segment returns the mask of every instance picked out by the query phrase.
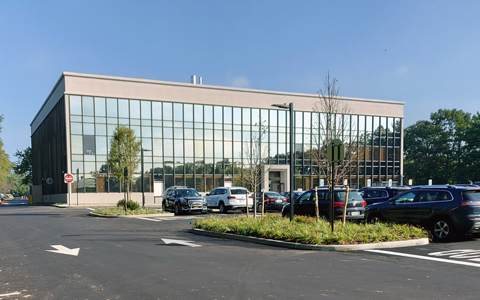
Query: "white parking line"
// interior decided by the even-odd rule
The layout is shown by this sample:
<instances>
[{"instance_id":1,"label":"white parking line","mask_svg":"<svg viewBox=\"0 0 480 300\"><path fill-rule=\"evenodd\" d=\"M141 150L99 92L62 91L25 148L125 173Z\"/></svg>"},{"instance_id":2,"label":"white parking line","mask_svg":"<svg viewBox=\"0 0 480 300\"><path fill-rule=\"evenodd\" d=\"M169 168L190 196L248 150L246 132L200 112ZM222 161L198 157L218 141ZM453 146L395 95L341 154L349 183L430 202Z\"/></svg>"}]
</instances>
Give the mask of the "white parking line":
<instances>
[{"instance_id":1,"label":"white parking line","mask_svg":"<svg viewBox=\"0 0 480 300\"><path fill-rule=\"evenodd\" d=\"M0 294L0 297L4 297L18 295L22 294L19 292L14 292L12 293L4 294Z\"/></svg>"},{"instance_id":2,"label":"white parking line","mask_svg":"<svg viewBox=\"0 0 480 300\"><path fill-rule=\"evenodd\" d=\"M139 217L141 218L137 218L140 219L145 220L158 222L163 221L159 219L155 219L147 218Z\"/></svg>"},{"instance_id":3,"label":"white parking line","mask_svg":"<svg viewBox=\"0 0 480 300\"><path fill-rule=\"evenodd\" d=\"M391 255L407 257L419 259L435 261L454 264L465 265L469 266L478 267L480 268L480 264L461 261L452 260L439 258L424 256L417 255L404 253L400 253L388 251L380 250L366 250L364 251L379 253Z\"/></svg>"}]
</instances>

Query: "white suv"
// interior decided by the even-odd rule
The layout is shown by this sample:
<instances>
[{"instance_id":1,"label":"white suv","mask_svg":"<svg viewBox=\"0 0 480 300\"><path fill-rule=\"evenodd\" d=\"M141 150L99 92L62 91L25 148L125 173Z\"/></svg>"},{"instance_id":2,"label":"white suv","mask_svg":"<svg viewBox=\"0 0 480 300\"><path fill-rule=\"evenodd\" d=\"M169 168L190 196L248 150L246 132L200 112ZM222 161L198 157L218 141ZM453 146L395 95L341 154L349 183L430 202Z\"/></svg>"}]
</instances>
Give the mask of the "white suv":
<instances>
[{"instance_id":1,"label":"white suv","mask_svg":"<svg viewBox=\"0 0 480 300\"><path fill-rule=\"evenodd\" d=\"M207 203L208 208L218 208L220 211L220 213L226 213L228 210L239 209L246 211L247 203L248 198L248 205L249 209L253 208L253 197L249 194L247 189L242 187L219 187L216 188L206 195Z\"/></svg>"}]
</instances>

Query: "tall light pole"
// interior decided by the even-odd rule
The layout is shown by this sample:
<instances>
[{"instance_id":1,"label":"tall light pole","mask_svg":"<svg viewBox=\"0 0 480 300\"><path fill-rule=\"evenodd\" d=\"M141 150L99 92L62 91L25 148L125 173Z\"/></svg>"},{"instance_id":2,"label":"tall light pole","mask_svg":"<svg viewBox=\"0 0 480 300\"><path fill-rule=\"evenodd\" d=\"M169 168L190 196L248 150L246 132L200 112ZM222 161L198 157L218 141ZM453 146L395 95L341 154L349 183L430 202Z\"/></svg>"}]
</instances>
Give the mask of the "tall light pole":
<instances>
[{"instance_id":1,"label":"tall light pole","mask_svg":"<svg viewBox=\"0 0 480 300\"><path fill-rule=\"evenodd\" d=\"M294 114L293 103L289 103L288 106L285 102L285 104L272 104L273 107L276 107L289 110L290 128L290 220L294 220L294 192L293 194L294 188L294 169L295 165L294 154Z\"/></svg>"},{"instance_id":2,"label":"tall light pole","mask_svg":"<svg viewBox=\"0 0 480 300\"><path fill-rule=\"evenodd\" d=\"M145 202L144 187L144 151L152 151L147 149L141 148L141 181L142 189L141 187L142 195L142 208L146 207L145 206Z\"/></svg>"}]
</instances>

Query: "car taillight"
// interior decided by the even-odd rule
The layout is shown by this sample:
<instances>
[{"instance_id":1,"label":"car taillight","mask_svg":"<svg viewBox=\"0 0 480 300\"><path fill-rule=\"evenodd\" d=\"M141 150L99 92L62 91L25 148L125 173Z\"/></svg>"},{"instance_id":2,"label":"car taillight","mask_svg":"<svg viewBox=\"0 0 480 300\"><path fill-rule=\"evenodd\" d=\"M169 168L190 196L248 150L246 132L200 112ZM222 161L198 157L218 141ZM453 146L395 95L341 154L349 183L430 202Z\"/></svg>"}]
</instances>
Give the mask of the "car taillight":
<instances>
[{"instance_id":1,"label":"car taillight","mask_svg":"<svg viewBox=\"0 0 480 300\"><path fill-rule=\"evenodd\" d=\"M253 197L254 196L250 195L247 197L253 199Z\"/></svg>"},{"instance_id":2,"label":"car taillight","mask_svg":"<svg viewBox=\"0 0 480 300\"><path fill-rule=\"evenodd\" d=\"M461 205L462 206L479 206L480 204L480 202L467 201L463 201Z\"/></svg>"},{"instance_id":3,"label":"car taillight","mask_svg":"<svg viewBox=\"0 0 480 300\"><path fill-rule=\"evenodd\" d=\"M273 202L276 200L272 198L268 198L266 199L265 200L265 201L269 202Z\"/></svg>"},{"instance_id":4,"label":"car taillight","mask_svg":"<svg viewBox=\"0 0 480 300\"><path fill-rule=\"evenodd\" d=\"M340 202L334 202L334 207L344 207L344 203Z\"/></svg>"},{"instance_id":5,"label":"car taillight","mask_svg":"<svg viewBox=\"0 0 480 300\"><path fill-rule=\"evenodd\" d=\"M366 200L365 202L364 200L362 203L362 206L366 206L367 204Z\"/></svg>"},{"instance_id":6,"label":"car taillight","mask_svg":"<svg viewBox=\"0 0 480 300\"><path fill-rule=\"evenodd\" d=\"M286 202L287 200L287 198L285 198L284 197L283 202Z\"/></svg>"},{"instance_id":7,"label":"car taillight","mask_svg":"<svg viewBox=\"0 0 480 300\"><path fill-rule=\"evenodd\" d=\"M228 196L227 199L236 199L235 196Z\"/></svg>"}]
</instances>

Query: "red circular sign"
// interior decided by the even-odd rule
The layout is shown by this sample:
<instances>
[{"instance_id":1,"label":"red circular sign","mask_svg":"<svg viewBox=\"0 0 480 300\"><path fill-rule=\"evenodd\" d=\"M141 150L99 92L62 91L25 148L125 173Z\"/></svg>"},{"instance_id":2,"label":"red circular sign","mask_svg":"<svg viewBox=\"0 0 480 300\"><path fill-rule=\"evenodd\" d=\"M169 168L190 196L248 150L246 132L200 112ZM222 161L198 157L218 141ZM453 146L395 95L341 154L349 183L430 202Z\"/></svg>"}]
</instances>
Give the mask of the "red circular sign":
<instances>
[{"instance_id":1,"label":"red circular sign","mask_svg":"<svg viewBox=\"0 0 480 300\"><path fill-rule=\"evenodd\" d=\"M68 173L64 175L64 182L67 183L72 183L74 180L74 178L72 174L68 174Z\"/></svg>"}]
</instances>

